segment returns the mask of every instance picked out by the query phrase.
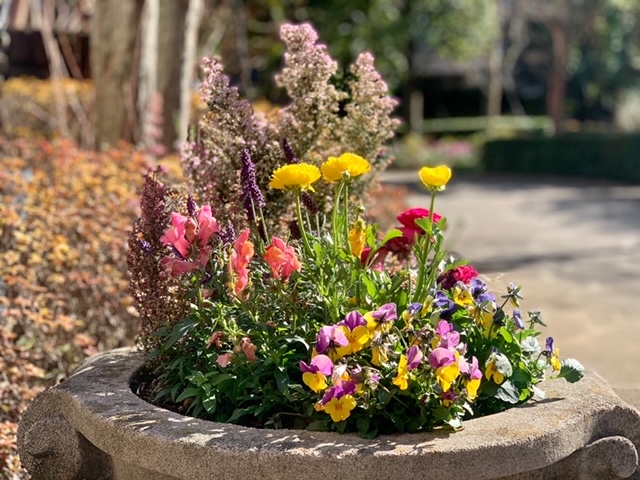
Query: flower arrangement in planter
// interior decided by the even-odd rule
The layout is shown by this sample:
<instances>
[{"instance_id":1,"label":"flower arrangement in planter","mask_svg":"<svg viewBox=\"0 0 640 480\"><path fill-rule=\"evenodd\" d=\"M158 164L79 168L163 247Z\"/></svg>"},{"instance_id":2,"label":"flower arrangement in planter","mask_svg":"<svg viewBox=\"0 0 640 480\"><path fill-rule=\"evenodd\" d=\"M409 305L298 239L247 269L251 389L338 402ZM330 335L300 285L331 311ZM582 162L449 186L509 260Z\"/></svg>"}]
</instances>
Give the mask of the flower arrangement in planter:
<instances>
[{"instance_id":1,"label":"flower arrangement in planter","mask_svg":"<svg viewBox=\"0 0 640 480\"><path fill-rule=\"evenodd\" d=\"M384 233L365 214L365 187L384 166L382 144L394 122L387 118L393 103L383 95L386 88L367 60L356 64L350 96L330 85L329 74L336 71L309 26L283 26L283 37L289 48L281 81L293 98L293 104L270 119L254 119L215 62L207 61L203 95L211 109L199 127L200 136L185 151L187 175L192 177L190 196L164 186L154 174L148 175L142 197L142 215L131 235L129 260L133 293L143 320L143 342L153 374L144 395L158 405L200 418L255 427L357 432L366 438L388 433L427 431L446 424L458 430L464 419L494 413L544 395L536 386L551 371L553 377L575 381L582 377L582 368L575 360L562 360L550 337L542 348L537 341L540 314L530 311L526 320L519 309L520 288L511 284L502 295L492 293L472 266L449 255L443 245L447 219L434 211L436 198L450 180L451 170L447 166L423 167L418 175L430 197L430 206L397 213L401 226ZM363 116L373 104L381 108L375 122ZM311 76L309 64L321 73Z\"/></svg>"},{"instance_id":2,"label":"flower arrangement in planter","mask_svg":"<svg viewBox=\"0 0 640 480\"><path fill-rule=\"evenodd\" d=\"M160 238L165 248L160 264L166 275L181 282L180 294L189 298L189 311L176 326L158 331L163 345L152 353L158 356L155 402L197 417L249 426L346 432L355 431L369 438L383 433L427 431L444 424L460 429L463 419L496 412L544 395L536 386L550 370L553 376L577 382L583 370L575 360L561 360L551 337L542 349L538 343L539 312L530 312L526 321L518 308L521 290L512 284L501 297L492 294L473 267L448 255L443 246L446 219L434 212L435 200L452 176L448 166L423 167L418 175L431 197L430 208L406 210L397 217L402 225L379 239L377 225L364 222L362 208L350 200L349 189L372 169L368 160L351 153L329 158L319 168L309 163L292 162L274 170L268 188L285 191L296 206L297 237L282 238L271 234L261 216L265 201L249 154L245 150L241 179L250 226L235 235L222 229L209 204L200 206L189 196L183 211L171 212L171 225ZM307 207L317 183L328 182L334 191L332 215L326 217Z\"/></svg>"}]
</instances>

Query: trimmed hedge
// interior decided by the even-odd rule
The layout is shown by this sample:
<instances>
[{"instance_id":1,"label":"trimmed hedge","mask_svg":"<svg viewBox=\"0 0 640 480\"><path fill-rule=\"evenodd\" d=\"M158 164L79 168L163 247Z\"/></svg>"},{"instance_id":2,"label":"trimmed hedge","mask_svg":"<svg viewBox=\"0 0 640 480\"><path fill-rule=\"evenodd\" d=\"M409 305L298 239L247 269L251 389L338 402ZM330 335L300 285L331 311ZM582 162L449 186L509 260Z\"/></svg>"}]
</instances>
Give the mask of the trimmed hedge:
<instances>
[{"instance_id":1,"label":"trimmed hedge","mask_svg":"<svg viewBox=\"0 0 640 480\"><path fill-rule=\"evenodd\" d=\"M640 134L570 134L561 137L503 139L491 140L485 144L482 155L482 165L486 171L563 175L621 180L640 184Z\"/></svg>"}]
</instances>

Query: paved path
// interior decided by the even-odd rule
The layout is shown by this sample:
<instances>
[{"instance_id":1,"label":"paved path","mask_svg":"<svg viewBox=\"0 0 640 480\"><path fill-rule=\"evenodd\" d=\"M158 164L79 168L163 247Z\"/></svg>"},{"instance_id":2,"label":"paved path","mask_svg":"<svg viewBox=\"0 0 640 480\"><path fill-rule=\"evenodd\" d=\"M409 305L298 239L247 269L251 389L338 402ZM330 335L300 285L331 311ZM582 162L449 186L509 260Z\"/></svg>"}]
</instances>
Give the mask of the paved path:
<instances>
[{"instance_id":1,"label":"paved path","mask_svg":"<svg viewBox=\"0 0 640 480\"><path fill-rule=\"evenodd\" d=\"M601 373L615 388L640 388L640 187L594 181L486 175L482 176L456 176L438 199L435 210L449 218L449 249L462 253L487 277L505 285L511 281L523 287L523 310L541 310L548 327L543 334L554 336L563 356L578 358L588 369ZM428 199L414 179L415 173L388 172L385 176L387 182L407 183L416 186L408 200L409 205L428 207Z\"/></svg>"}]
</instances>

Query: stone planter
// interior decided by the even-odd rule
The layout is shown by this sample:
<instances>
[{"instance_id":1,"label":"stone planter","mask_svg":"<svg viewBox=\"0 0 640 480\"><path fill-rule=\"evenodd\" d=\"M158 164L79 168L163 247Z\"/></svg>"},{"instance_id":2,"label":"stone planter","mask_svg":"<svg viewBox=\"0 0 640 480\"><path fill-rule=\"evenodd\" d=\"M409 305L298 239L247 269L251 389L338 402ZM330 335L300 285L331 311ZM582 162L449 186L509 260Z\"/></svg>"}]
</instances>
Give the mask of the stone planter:
<instances>
[{"instance_id":1,"label":"stone planter","mask_svg":"<svg viewBox=\"0 0 640 480\"><path fill-rule=\"evenodd\" d=\"M65 382L41 394L25 413L18 432L19 452L23 463L35 480L116 479L135 480L262 479L285 480L344 478L350 480L400 479L405 480L454 478L485 479L578 479L640 478L636 472L640 442L640 413L619 398L599 376L590 373L576 385L554 380L543 384L548 400L523 406L502 413L466 422L464 430L456 433L440 432L386 436L369 441L353 435L284 430L261 430L198 420L173 413L148 404L132 393L129 384L142 364L142 354L122 348L93 357Z\"/></svg>"}]
</instances>

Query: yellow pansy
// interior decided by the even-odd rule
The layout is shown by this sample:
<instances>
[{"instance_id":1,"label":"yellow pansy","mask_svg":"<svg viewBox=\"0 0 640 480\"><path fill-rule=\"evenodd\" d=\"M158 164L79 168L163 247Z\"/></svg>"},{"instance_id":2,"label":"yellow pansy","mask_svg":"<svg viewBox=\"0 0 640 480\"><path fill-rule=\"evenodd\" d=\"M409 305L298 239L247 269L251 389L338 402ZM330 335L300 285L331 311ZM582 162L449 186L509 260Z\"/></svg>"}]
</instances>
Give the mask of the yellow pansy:
<instances>
[{"instance_id":1,"label":"yellow pansy","mask_svg":"<svg viewBox=\"0 0 640 480\"><path fill-rule=\"evenodd\" d=\"M402 355L398 365L398 373L397 377L393 380L393 384L397 386L402 390L406 390L408 387L409 370L408 369L408 360L406 355Z\"/></svg>"},{"instance_id":2,"label":"yellow pansy","mask_svg":"<svg viewBox=\"0 0 640 480\"><path fill-rule=\"evenodd\" d=\"M446 392L450 389L452 384L458 377L460 373L460 369L457 362L449 365L438 368L436 372L437 379L444 392Z\"/></svg>"},{"instance_id":3,"label":"yellow pansy","mask_svg":"<svg viewBox=\"0 0 640 480\"><path fill-rule=\"evenodd\" d=\"M283 166L279 168L274 172L269 186L275 189L289 189L300 188L303 190L313 190L312 184L319 180L321 176L320 170L316 166L305 163L300 163Z\"/></svg>"},{"instance_id":4,"label":"yellow pansy","mask_svg":"<svg viewBox=\"0 0 640 480\"><path fill-rule=\"evenodd\" d=\"M442 189L449 181L451 177L451 169L445 165L441 165L436 167L423 167L419 172L420 179L427 188L432 189Z\"/></svg>"},{"instance_id":5,"label":"yellow pansy","mask_svg":"<svg viewBox=\"0 0 640 480\"><path fill-rule=\"evenodd\" d=\"M350 412L356 407L356 399L351 395L345 395L340 398L333 397L324 407L325 412L329 414L334 422L339 422L345 420L350 416Z\"/></svg>"},{"instance_id":6,"label":"yellow pansy","mask_svg":"<svg viewBox=\"0 0 640 480\"><path fill-rule=\"evenodd\" d=\"M369 331L366 326L360 325L351 330L345 326L341 326L339 327L344 333L349 342L349 344L345 346L338 346L336 350L338 355L340 358L348 355L351 355L363 349L370 339Z\"/></svg>"},{"instance_id":7,"label":"yellow pansy","mask_svg":"<svg viewBox=\"0 0 640 480\"><path fill-rule=\"evenodd\" d=\"M474 303L474 299L471 290L467 288L463 288L459 285L455 285L453 293L453 301L459 305L466 306L472 305Z\"/></svg>"},{"instance_id":8,"label":"yellow pansy","mask_svg":"<svg viewBox=\"0 0 640 480\"><path fill-rule=\"evenodd\" d=\"M316 393L319 393L327 388L326 377L322 372L317 372L313 373L309 372L305 372L303 375L303 382Z\"/></svg>"},{"instance_id":9,"label":"yellow pansy","mask_svg":"<svg viewBox=\"0 0 640 480\"><path fill-rule=\"evenodd\" d=\"M466 386L466 387L470 400L474 400L477 395L477 392L481 382L481 379L472 379L467 381Z\"/></svg>"},{"instance_id":10,"label":"yellow pansy","mask_svg":"<svg viewBox=\"0 0 640 480\"><path fill-rule=\"evenodd\" d=\"M338 157L330 157L321 167L322 173L325 180L329 182L340 182L347 174L349 179L350 178L356 177L368 172L371 170L371 165L367 160L353 153L346 153Z\"/></svg>"},{"instance_id":11,"label":"yellow pansy","mask_svg":"<svg viewBox=\"0 0 640 480\"><path fill-rule=\"evenodd\" d=\"M388 356L387 349L382 342L376 342L371 345L372 353L372 358L371 363L377 366L381 366L383 364L388 362Z\"/></svg>"},{"instance_id":12,"label":"yellow pansy","mask_svg":"<svg viewBox=\"0 0 640 480\"><path fill-rule=\"evenodd\" d=\"M560 351L557 347L549 358L549 361L551 365L555 371L560 371L562 366L562 365L560 358L559 359Z\"/></svg>"}]
</instances>

